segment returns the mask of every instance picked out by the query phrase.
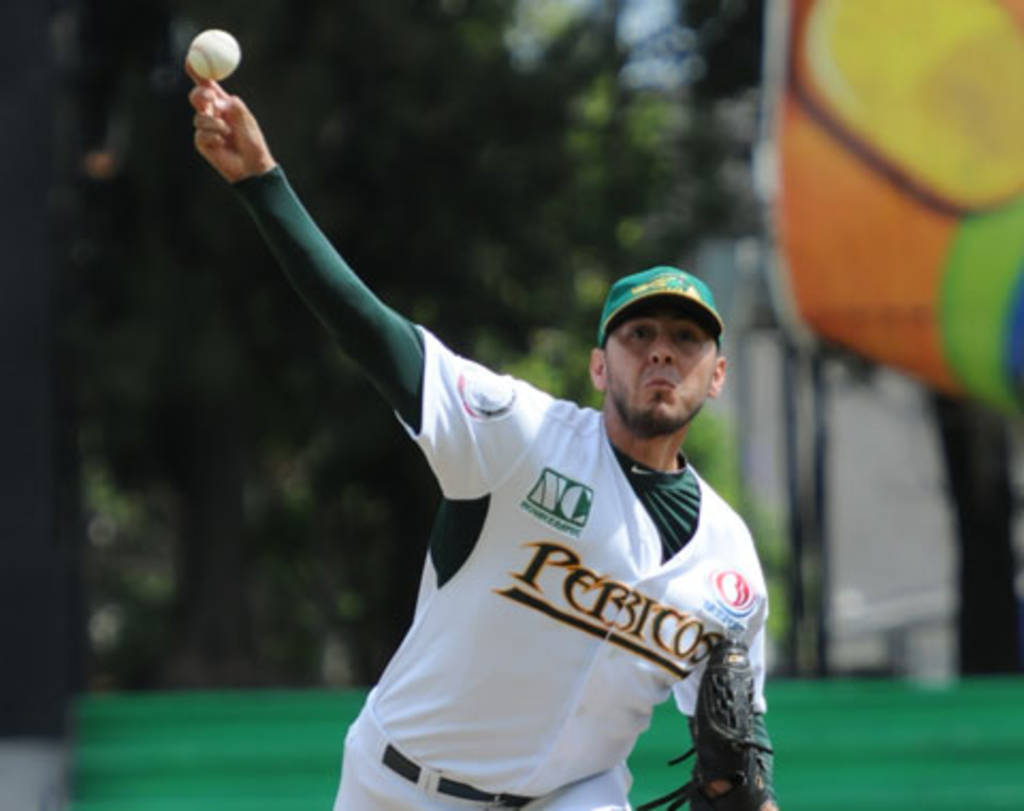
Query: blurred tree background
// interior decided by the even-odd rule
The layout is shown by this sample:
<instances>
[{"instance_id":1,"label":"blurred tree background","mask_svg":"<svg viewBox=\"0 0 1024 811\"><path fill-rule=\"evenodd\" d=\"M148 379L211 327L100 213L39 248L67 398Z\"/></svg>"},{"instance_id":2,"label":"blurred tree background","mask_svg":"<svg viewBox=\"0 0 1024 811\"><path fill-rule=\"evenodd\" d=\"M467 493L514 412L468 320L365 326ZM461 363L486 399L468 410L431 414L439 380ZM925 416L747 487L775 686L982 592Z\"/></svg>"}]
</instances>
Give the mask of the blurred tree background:
<instances>
[{"instance_id":1,"label":"blurred tree background","mask_svg":"<svg viewBox=\"0 0 1024 811\"><path fill-rule=\"evenodd\" d=\"M375 679L403 634L411 613L438 491L421 456L385 406L294 295L230 190L193 152L183 53L192 36L205 27L227 28L243 43L243 65L227 83L259 116L275 154L321 227L370 286L397 309L441 335L456 351L523 376L561 396L594 404L585 364L606 283L617 276L656 263L686 263L703 237L754 234L761 230L747 166L755 129L763 9L754 0L517 0L376 0L352 4L322 0L164 0L78 0L56 12L63 99L60 112L62 252L60 360L62 408L74 425L62 468L77 495L85 550L90 684L93 688L260 684L367 683ZM745 503L727 428L721 418L705 414L687 447L696 465L736 503ZM755 532L770 542L772 522L754 509ZM780 545L768 543L769 574L779 566Z\"/></svg>"}]
</instances>

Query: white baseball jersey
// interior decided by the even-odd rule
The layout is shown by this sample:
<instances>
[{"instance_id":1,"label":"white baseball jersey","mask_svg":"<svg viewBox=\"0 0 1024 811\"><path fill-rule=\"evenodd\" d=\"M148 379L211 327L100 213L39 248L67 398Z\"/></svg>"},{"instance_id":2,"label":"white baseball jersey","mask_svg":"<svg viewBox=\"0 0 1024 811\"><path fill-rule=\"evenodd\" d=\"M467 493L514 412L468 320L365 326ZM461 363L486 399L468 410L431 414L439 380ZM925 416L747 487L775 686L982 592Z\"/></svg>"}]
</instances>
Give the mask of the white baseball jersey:
<instances>
[{"instance_id":1,"label":"white baseball jersey","mask_svg":"<svg viewBox=\"0 0 1024 811\"><path fill-rule=\"evenodd\" d=\"M664 564L658 530L634 492L610 444L600 413L547 395L524 382L491 371L457 356L426 331L422 426L414 438L424 452L446 499L489 499L480 535L460 568L441 585L428 557L411 628L368 700L367 708L391 742L409 758L483 790L535 796L622 764L649 723L653 707L674 693L680 711L691 716L708 646L725 633L748 642L756 675L757 707L763 713L765 584L750 534L740 517L702 480L699 525L688 544Z\"/></svg>"}]
</instances>

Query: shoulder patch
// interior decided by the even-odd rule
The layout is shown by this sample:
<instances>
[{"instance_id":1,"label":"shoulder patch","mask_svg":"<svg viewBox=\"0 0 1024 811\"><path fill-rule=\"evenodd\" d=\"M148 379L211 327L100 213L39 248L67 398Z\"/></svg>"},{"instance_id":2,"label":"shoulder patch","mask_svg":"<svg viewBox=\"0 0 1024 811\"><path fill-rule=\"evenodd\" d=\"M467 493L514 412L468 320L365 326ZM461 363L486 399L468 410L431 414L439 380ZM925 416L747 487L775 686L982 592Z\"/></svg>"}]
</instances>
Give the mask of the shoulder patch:
<instances>
[{"instance_id":1,"label":"shoulder patch","mask_svg":"<svg viewBox=\"0 0 1024 811\"><path fill-rule=\"evenodd\" d=\"M516 398L516 390L510 377L498 375L483 369L467 367L459 375L457 386L462 405L469 416L478 420L490 420L502 417L511 412Z\"/></svg>"},{"instance_id":2,"label":"shoulder patch","mask_svg":"<svg viewBox=\"0 0 1024 811\"><path fill-rule=\"evenodd\" d=\"M711 584L715 599L719 606L729 614L738 619L747 617L753 612L756 606L755 594L745 577L734 569L721 569L711 571Z\"/></svg>"}]
</instances>

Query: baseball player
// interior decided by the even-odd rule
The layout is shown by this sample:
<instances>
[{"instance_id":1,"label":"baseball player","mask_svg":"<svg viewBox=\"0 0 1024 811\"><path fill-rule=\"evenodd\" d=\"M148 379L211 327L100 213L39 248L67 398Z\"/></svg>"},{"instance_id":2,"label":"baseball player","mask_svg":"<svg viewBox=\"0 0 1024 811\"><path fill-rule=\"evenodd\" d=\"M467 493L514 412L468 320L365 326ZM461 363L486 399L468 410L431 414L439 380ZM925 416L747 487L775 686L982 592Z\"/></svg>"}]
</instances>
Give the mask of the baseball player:
<instances>
[{"instance_id":1,"label":"baseball player","mask_svg":"<svg viewBox=\"0 0 1024 811\"><path fill-rule=\"evenodd\" d=\"M608 293L590 362L590 379L604 395L602 411L580 408L455 354L425 328L411 323L377 299L320 233L290 188L246 105L211 81L198 81L192 92L196 149L234 188L294 286L381 393L425 456L444 495L430 537L412 626L347 734L335 811L398 809L438 811L514 807L548 811L627 809L631 779L625 761L656 705L672 695L680 711L691 719L698 759L692 782L668 799L705 809L774 810L768 741L763 722L765 583L750 534L741 519L700 477L680 451L692 417L725 383L726 362L718 346L723 327L709 288L677 267L656 267L618 280ZM743 763L719 769L707 744L725 727L714 718L714 703L736 706L732 716L750 720L719 751L741 753Z\"/></svg>"}]
</instances>

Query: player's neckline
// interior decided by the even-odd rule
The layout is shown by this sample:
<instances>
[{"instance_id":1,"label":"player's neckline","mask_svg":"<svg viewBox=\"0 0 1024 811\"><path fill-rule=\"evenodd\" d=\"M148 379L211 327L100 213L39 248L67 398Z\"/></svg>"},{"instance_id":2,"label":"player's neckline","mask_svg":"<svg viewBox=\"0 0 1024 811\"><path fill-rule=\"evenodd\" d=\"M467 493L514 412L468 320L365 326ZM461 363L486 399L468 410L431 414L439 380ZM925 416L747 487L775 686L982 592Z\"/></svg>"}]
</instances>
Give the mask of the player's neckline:
<instances>
[{"instance_id":1,"label":"player's neckline","mask_svg":"<svg viewBox=\"0 0 1024 811\"><path fill-rule=\"evenodd\" d=\"M623 472L627 478L637 483L644 482L646 486L668 487L674 488L684 481L690 468L684 455L679 454L680 469L675 471L664 471L652 468L634 459L611 445L612 450Z\"/></svg>"}]
</instances>

